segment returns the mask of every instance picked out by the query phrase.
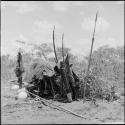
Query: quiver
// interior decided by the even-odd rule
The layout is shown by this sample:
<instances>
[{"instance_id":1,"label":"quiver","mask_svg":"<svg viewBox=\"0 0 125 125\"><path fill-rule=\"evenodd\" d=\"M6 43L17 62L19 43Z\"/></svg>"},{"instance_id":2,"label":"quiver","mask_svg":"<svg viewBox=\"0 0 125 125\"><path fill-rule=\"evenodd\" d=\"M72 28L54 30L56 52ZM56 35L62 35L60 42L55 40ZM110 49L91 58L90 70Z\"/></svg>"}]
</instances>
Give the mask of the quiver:
<instances>
[{"instance_id":1,"label":"quiver","mask_svg":"<svg viewBox=\"0 0 125 125\"><path fill-rule=\"evenodd\" d=\"M19 67L17 66L15 70L14 69L16 76L17 77L21 76L24 71L24 68L23 67Z\"/></svg>"}]
</instances>

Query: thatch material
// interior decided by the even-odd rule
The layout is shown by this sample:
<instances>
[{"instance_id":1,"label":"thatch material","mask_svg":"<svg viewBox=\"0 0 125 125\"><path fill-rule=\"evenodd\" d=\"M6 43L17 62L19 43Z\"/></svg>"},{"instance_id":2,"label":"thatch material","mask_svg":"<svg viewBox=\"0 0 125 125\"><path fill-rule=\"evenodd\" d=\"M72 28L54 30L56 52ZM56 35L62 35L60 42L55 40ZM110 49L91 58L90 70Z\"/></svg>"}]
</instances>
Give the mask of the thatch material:
<instances>
[{"instance_id":1,"label":"thatch material","mask_svg":"<svg viewBox=\"0 0 125 125\"><path fill-rule=\"evenodd\" d=\"M27 82L31 82L32 79L35 74L36 78L41 79L43 78L42 74L43 70L45 70L47 74L47 75L51 76L53 73L53 68L48 62L42 61L35 61L33 62L29 65L25 74L24 78Z\"/></svg>"}]
</instances>

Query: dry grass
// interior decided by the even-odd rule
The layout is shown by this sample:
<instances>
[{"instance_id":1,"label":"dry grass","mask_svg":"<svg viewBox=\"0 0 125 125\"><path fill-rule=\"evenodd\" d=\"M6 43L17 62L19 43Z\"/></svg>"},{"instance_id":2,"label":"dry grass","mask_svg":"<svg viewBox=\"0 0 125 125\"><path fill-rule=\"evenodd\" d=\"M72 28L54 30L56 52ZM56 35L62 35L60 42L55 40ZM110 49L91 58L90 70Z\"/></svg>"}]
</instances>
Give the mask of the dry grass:
<instances>
[{"instance_id":1,"label":"dry grass","mask_svg":"<svg viewBox=\"0 0 125 125\"><path fill-rule=\"evenodd\" d=\"M87 102L83 104L82 100L78 101L73 101L75 102L64 104L66 103L53 102L60 105L79 114L83 115L86 119L80 119L76 117L69 114L67 114L57 110L49 108L45 106L39 102L34 102L34 101L29 99L29 98L25 100L15 100L15 96L17 95L17 92L10 89L12 85L7 81L12 79L16 79L14 72L14 66L16 65L8 65L9 61L5 62L7 61L1 63L1 114L2 124L14 124L12 123L19 124L23 123L30 124L48 124L46 123L53 124L60 123L64 124L69 123L76 124L74 123L83 124L87 123L85 124L92 123L90 124L98 123L102 124L103 123L109 123L120 122L124 123L124 105L125 107L124 99L123 94L124 96L124 82L122 70L121 69L118 75L120 79L116 80L112 79L111 80L107 78L102 75L101 77L99 76L95 83L96 93L97 97L106 93L110 93L110 88L112 85L116 85L116 93L118 90L122 96L122 98L117 100L117 101L112 102L108 102L104 100L97 99L96 103L100 106L96 107L91 102ZM77 73L81 80L80 84L82 85L85 74L85 65L80 64L76 62L74 66L74 71ZM24 74L24 79L28 81L31 79L33 74L35 73L33 69L32 70L34 62L29 63L29 62L24 64L25 69L26 71ZM38 70L39 72L39 68L44 69L43 67L47 65L48 66L52 68L55 64L50 65L50 61L49 64L46 62L40 61L40 65L38 66ZM113 73L109 76L114 79ZM51 75L52 72L48 71ZM38 62L38 60L35 61Z\"/></svg>"}]
</instances>

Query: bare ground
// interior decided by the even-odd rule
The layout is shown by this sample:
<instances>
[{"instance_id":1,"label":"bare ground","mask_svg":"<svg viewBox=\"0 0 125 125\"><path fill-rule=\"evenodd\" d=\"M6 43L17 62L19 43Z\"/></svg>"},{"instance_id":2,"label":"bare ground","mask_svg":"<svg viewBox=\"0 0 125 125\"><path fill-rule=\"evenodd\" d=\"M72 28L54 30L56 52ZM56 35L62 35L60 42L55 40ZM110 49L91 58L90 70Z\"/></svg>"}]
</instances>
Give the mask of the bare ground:
<instances>
[{"instance_id":1,"label":"bare ground","mask_svg":"<svg viewBox=\"0 0 125 125\"><path fill-rule=\"evenodd\" d=\"M52 103L57 104L65 108L83 116L85 118L80 118L64 112L48 107L42 104L41 102L37 101L33 101L33 100L29 98L25 100L16 100L15 97L17 93L16 91L10 89L11 87L11 85L7 83L3 84L2 82L1 85L1 120L2 124L55 124L59 123L66 124L91 124L89 123L93 124L95 123L100 124L105 123L103 124L110 123L124 123L124 97L118 100L113 102L109 102L102 100L97 100L97 104L100 105L97 107L90 102L88 102L88 101L83 104L82 100L78 101L75 101L71 103L66 103L54 102Z\"/></svg>"}]
</instances>

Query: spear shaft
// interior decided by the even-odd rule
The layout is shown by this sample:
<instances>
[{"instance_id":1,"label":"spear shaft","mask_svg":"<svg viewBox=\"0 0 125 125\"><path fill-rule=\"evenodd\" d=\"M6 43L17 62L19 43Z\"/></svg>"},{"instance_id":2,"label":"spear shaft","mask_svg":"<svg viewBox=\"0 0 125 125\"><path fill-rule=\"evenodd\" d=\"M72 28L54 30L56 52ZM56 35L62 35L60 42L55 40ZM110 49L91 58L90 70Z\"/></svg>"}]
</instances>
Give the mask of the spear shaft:
<instances>
[{"instance_id":1,"label":"spear shaft","mask_svg":"<svg viewBox=\"0 0 125 125\"><path fill-rule=\"evenodd\" d=\"M63 45L64 33L62 35L62 51L63 63L64 61L64 45Z\"/></svg>"},{"instance_id":2,"label":"spear shaft","mask_svg":"<svg viewBox=\"0 0 125 125\"><path fill-rule=\"evenodd\" d=\"M90 68L91 60L92 53L94 41L95 32L97 19L98 15L98 11L96 14L95 21L94 30L92 39L92 43L91 47L90 54L88 62L88 66L86 76L88 76ZM87 81L85 81L84 94L84 102L86 99L85 98L86 84Z\"/></svg>"},{"instance_id":3,"label":"spear shaft","mask_svg":"<svg viewBox=\"0 0 125 125\"><path fill-rule=\"evenodd\" d=\"M97 19L98 13L97 11L95 21L93 36L92 39L92 43L91 47L90 54L89 58L88 63L87 75L88 75L90 67L91 59L93 47L94 41L95 32Z\"/></svg>"},{"instance_id":4,"label":"spear shaft","mask_svg":"<svg viewBox=\"0 0 125 125\"><path fill-rule=\"evenodd\" d=\"M55 31L55 27L54 25L53 34L53 44L55 57L55 62L58 63L57 54L56 55L55 43L55 33L54 35Z\"/></svg>"},{"instance_id":5,"label":"spear shaft","mask_svg":"<svg viewBox=\"0 0 125 125\"><path fill-rule=\"evenodd\" d=\"M55 109L60 110L64 112L69 113L80 118L86 119L88 118L84 117L83 116L73 112L74 111L71 111L60 106L50 102L43 98L31 92L27 91L26 92L28 93L40 99L41 99L42 102L48 106Z\"/></svg>"}]
</instances>

